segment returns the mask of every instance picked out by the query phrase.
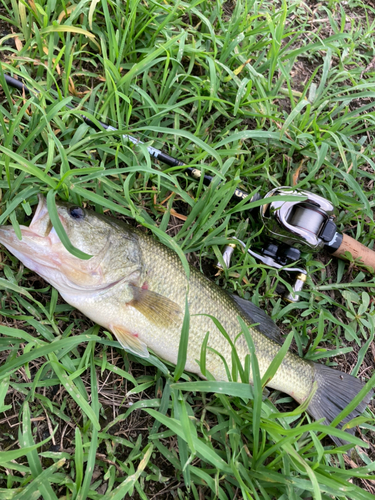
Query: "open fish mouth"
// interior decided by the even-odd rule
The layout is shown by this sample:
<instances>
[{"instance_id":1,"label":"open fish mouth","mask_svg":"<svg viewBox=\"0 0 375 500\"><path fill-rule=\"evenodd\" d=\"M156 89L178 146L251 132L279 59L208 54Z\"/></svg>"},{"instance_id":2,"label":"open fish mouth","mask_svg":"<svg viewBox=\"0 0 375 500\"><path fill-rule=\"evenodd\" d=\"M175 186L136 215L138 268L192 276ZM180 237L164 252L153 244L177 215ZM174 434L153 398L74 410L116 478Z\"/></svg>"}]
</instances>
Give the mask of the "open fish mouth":
<instances>
[{"instance_id":1,"label":"open fish mouth","mask_svg":"<svg viewBox=\"0 0 375 500\"><path fill-rule=\"evenodd\" d=\"M48 212L46 199L42 195L38 195L39 202L35 209L34 215L29 226L20 225L22 239L18 238L12 225L0 226L0 242L28 268L37 273L56 287L74 291L79 294L89 293L93 290L99 293L105 293L115 286L120 286L125 279L122 275L106 282L102 267L102 263L111 247L110 239L106 239L98 253L85 261L73 255L65 248L52 225ZM65 206L59 212L59 217L64 227L69 226L64 219Z\"/></svg>"},{"instance_id":2,"label":"open fish mouth","mask_svg":"<svg viewBox=\"0 0 375 500\"><path fill-rule=\"evenodd\" d=\"M22 239L18 239L11 225L4 226L0 226L0 236L3 235L3 238L0 237L0 242L6 246L6 243L10 244L13 239L13 233L18 241L23 241L26 237L43 238L47 238L53 228L52 224L49 217L46 199L42 195L38 194L38 204L33 209L32 215L26 217L26 223L30 221L29 225L24 225L20 224Z\"/></svg>"},{"instance_id":3,"label":"open fish mouth","mask_svg":"<svg viewBox=\"0 0 375 500\"><path fill-rule=\"evenodd\" d=\"M56 252L51 251L54 230L48 214L47 204L44 196L38 195L39 201L33 217L29 226L20 225L22 239L18 238L12 225L0 226L0 243L3 245L30 269L35 271L44 277L46 270L57 269L62 262Z\"/></svg>"},{"instance_id":4,"label":"open fish mouth","mask_svg":"<svg viewBox=\"0 0 375 500\"><path fill-rule=\"evenodd\" d=\"M38 194L39 202L37 206L33 217L29 226L27 227L22 226L22 230L33 233L35 236L44 237L48 237L53 227L48 213L48 209L46 199L43 195Z\"/></svg>"},{"instance_id":5,"label":"open fish mouth","mask_svg":"<svg viewBox=\"0 0 375 500\"><path fill-rule=\"evenodd\" d=\"M45 197L39 194L38 195L38 205L37 205L33 215L32 220L30 225L34 224L38 221L40 220L47 215L48 215L48 211L46 199Z\"/></svg>"}]
</instances>

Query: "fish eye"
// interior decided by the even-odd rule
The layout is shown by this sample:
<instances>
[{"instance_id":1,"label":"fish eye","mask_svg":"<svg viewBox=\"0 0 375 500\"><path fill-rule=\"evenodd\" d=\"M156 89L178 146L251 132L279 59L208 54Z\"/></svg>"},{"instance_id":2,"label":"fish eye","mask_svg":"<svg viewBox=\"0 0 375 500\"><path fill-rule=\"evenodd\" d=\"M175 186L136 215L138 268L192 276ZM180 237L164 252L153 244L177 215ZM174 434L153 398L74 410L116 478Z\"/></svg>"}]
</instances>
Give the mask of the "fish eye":
<instances>
[{"instance_id":1,"label":"fish eye","mask_svg":"<svg viewBox=\"0 0 375 500\"><path fill-rule=\"evenodd\" d=\"M76 206L74 206L69 208L69 213L72 218L78 220L83 219L85 216L85 212L83 208Z\"/></svg>"}]
</instances>

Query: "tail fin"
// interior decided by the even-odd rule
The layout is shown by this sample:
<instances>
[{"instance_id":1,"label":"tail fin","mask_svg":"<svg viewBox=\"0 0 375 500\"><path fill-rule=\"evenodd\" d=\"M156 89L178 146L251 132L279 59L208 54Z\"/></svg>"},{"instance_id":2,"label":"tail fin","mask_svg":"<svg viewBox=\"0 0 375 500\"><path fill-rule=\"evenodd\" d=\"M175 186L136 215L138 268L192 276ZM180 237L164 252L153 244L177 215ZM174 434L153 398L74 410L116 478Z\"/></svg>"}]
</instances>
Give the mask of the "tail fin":
<instances>
[{"instance_id":1,"label":"tail fin","mask_svg":"<svg viewBox=\"0 0 375 500\"><path fill-rule=\"evenodd\" d=\"M358 379L352 376L320 364L315 363L315 378L318 388L308 407L308 413L315 419L326 418L325 424L330 424L336 417L353 399L363 387L364 384ZM373 396L373 391L370 391L365 398L336 428L340 428L345 424L362 413ZM331 436L336 445L339 446L349 443L334 436ZM347 432L354 434L355 429L347 429Z\"/></svg>"}]
</instances>

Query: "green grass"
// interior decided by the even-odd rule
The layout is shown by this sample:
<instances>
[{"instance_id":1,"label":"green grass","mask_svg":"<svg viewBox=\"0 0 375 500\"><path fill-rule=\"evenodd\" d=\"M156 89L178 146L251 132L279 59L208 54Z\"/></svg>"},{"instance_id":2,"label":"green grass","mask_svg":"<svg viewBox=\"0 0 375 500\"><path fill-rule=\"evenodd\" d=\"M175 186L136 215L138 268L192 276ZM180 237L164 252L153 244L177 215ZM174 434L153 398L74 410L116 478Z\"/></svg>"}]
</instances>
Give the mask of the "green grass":
<instances>
[{"instance_id":1,"label":"green grass","mask_svg":"<svg viewBox=\"0 0 375 500\"><path fill-rule=\"evenodd\" d=\"M285 305L274 290L287 276L253 260L250 256L236 250L231 267L218 277L213 269L220 250L230 237L236 236L256 247L262 239L260 221L246 210L249 202L237 204L230 200L236 187L264 194L276 186L291 185L296 170L302 165L297 186L326 197L338 208L338 227L371 248L374 243L374 120L375 74L373 66L375 9L360 1L318 3L237 1L156 2L135 0L68 3L52 0L0 1L0 57L2 71L22 78L36 92L32 97L7 88L0 72L0 223L18 227L36 204L38 191L48 196L52 217L55 197L93 206L99 213L106 211L145 227L223 286L267 310L285 333L292 332L296 350L308 359L328 363L369 380L373 375L375 278L364 270L322 254L303 254L300 265L306 267L309 278L299 303ZM59 299L58 294L3 249L0 283L0 499L157 499L287 499L312 498L371 499L375 491L374 430L370 407L358 421L364 445L359 438L350 438L357 447L350 457L326 438L327 428L311 420L290 398L273 390L268 399L262 396L260 378L255 385L198 380L182 372L182 355L176 370L152 356L149 363L126 354L113 339ZM182 167L167 168L151 159L145 146L132 146L120 134L128 133L215 177L210 189L185 175ZM122 133L94 130L80 120L81 114L117 127ZM187 216L184 222L175 213Z\"/></svg>"}]
</instances>

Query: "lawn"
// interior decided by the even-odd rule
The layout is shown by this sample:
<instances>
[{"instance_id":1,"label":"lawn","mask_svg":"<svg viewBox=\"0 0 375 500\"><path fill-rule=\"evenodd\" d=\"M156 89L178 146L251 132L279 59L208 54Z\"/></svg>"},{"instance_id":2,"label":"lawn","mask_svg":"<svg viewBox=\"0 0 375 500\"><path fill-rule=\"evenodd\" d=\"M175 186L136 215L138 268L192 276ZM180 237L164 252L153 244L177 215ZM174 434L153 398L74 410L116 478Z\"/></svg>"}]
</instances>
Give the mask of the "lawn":
<instances>
[{"instance_id":1,"label":"lawn","mask_svg":"<svg viewBox=\"0 0 375 500\"><path fill-rule=\"evenodd\" d=\"M254 203L231 198L237 188L262 195L279 186L294 186L325 197L336 207L338 228L370 248L374 245L375 46L375 5L370 1L272 1L85 0L75 3L53 0L0 0L0 224L12 224L16 231L30 219L39 193L47 194L53 209L55 199L69 201L127 221L185 254L188 261L230 293L234 292L268 312L286 336L293 332L292 350L307 359L323 363L375 384L374 275L358 263L337 260L326 252L303 252L297 265L307 270L308 280L298 303L287 304L276 292L294 276L262 264L237 247L229 268L219 273L215 266L230 238L237 237L258 252L265 237ZM176 381L175 368L152 356L148 362L125 352L114 337L65 303L51 286L1 247L0 296L0 499L166 499L222 500L247 499L375 499L375 435L373 404L356 421L355 447L336 447L321 424L315 422L288 396L275 390L262 396L245 384L222 383L221 389L186 372ZM150 157L149 145L214 178L210 186L185 174L184 165L168 166ZM6 84L4 73L19 79L32 91L23 93ZM143 142L135 144L127 139L128 133ZM103 129L100 121L118 130Z\"/></svg>"}]
</instances>

